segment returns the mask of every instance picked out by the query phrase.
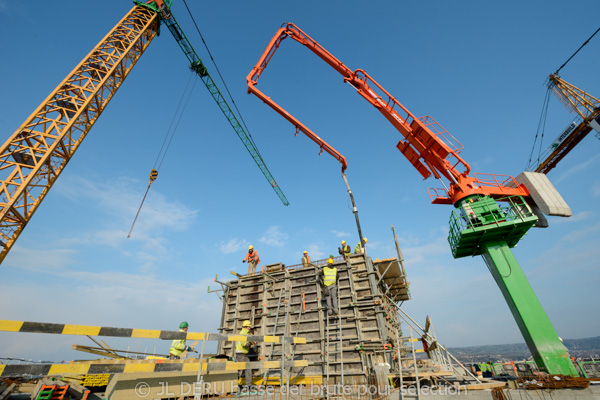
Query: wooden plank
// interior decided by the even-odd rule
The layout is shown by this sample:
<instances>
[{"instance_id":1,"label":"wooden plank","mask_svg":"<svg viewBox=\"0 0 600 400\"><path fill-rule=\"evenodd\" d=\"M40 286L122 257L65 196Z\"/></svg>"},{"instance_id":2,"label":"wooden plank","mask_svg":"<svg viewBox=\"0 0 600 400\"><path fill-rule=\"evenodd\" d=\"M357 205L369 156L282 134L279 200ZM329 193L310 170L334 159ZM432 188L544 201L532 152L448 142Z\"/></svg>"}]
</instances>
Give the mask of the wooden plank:
<instances>
[{"instance_id":1,"label":"wooden plank","mask_svg":"<svg viewBox=\"0 0 600 400\"><path fill-rule=\"evenodd\" d=\"M460 386L461 390L463 388L469 390L481 390L490 389L498 387L506 387L508 383L504 382L494 381L488 380L486 380L481 383L475 383L466 385L462 385Z\"/></svg>"},{"instance_id":2,"label":"wooden plank","mask_svg":"<svg viewBox=\"0 0 600 400\"><path fill-rule=\"evenodd\" d=\"M16 383L13 383L0 394L0 400L3 400L7 398L15 387L16 387Z\"/></svg>"}]
</instances>

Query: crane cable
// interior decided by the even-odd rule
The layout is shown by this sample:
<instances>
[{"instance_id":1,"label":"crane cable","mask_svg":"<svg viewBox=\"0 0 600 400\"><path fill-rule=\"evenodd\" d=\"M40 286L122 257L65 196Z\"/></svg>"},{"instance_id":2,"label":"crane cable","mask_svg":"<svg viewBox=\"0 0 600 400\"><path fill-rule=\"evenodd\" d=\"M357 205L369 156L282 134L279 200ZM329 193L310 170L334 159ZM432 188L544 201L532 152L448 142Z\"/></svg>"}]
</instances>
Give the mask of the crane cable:
<instances>
[{"instance_id":1,"label":"crane cable","mask_svg":"<svg viewBox=\"0 0 600 400\"><path fill-rule=\"evenodd\" d=\"M543 141L548 110L549 102L551 95L551 90L549 87L546 92L545 98L536 133L530 155L529 160L526 166L525 170L534 170L539 164L541 156L542 151L542 147ZM539 147L537 158L535 162L535 167L532 166L532 160L538 138L541 132Z\"/></svg>"},{"instance_id":2,"label":"crane cable","mask_svg":"<svg viewBox=\"0 0 600 400\"><path fill-rule=\"evenodd\" d=\"M526 170L533 170L532 165L532 158L535 148L539 132L541 128L541 135L539 147L538 156L535 168L539 165L540 160L542 151L542 146L545 127L548 107L549 103L551 86L547 85L548 87L545 98L540 119L532 148ZM558 75L559 71L566 66L569 61L600 31L600 27L566 60L554 73L554 75Z\"/></svg>"},{"instance_id":3,"label":"crane cable","mask_svg":"<svg viewBox=\"0 0 600 400\"><path fill-rule=\"evenodd\" d=\"M206 42L203 37L195 20L187 4L186 0L183 0L183 2L199 35L216 70L236 110L245 128L249 138L255 148L258 155L262 161L262 157L258 149L243 118L241 113L238 108L236 103L232 96L224 79L221 74L219 69L210 51Z\"/></svg>"},{"instance_id":4,"label":"crane cable","mask_svg":"<svg viewBox=\"0 0 600 400\"><path fill-rule=\"evenodd\" d=\"M194 73L192 72L180 100L164 139L150 174L149 183L133 222L127 237L129 239L147 195L152 184L156 179L163 163L167 152L172 142L177 129L195 86L197 80L194 80L192 87L188 92L189 87L193 77L194 77ZM183 101L187 94L187 98L182 108L181 108Z\"/></svg>"},{"instance_id":5,"label":"crane cable","mask_svg":"<svg viewBox=\"0 0 600 400\"><path fill-rule=\"evenodd\" d=\"M579 48L576 52L556 70L554 74L558 76L558 72L575 56L585 45L587 45L590 40L600 31L600 28L598 28Z\"/></svg>"}]
</instances>

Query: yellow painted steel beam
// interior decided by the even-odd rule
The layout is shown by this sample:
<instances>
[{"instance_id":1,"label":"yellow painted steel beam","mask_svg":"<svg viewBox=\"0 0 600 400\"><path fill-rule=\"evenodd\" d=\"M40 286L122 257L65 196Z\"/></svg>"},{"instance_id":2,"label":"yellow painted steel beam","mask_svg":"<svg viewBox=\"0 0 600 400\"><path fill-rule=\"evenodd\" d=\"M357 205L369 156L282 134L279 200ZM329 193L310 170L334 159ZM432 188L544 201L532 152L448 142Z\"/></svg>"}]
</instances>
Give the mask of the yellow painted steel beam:
<instances>
[{"instance_id":1,"label":"yellow painted steel beam","mask_svg":"<svg viewBox=\"0 0 600 400\"><path fill-rule=\"evenodd\" d=\"M18 364L0 365L0 378L76 374L102 374L148 372L196 372L200 369L198 359L188 359L186 360L95 360L73 362L69 364ZM202 363L202 372L223 371L235 371L248 369L275 369L281 366L279 361L271 361L267 362L240 362ZM308 360L286 361L286 367L308 367Z\"/></svg>"},{"instance_id":2,"label":"yellow painted steel beam","mask_svg":"<svg viewBox=\"0 0 600 400\"><path fill-rule=\"evenodd\" d=\"M535 172L546 174L551 170L579 143L593 130L585 121L580 123L570 135L556 147L556 149L539 164L535 170Z\"/></svg>"},{"instance_id":3,"label":"yellow painted steel beam","mask_svg":"<svg viewBox=\"0 0 600 400\"><path fill-rule=\"evenodd\" d=\"M569 111L576 113L580 116L582 120L589 122L590 118L597 116L600 108L600 100L557 76L553 74L549 78L550 82L550 87L555 95Z\"/></svg>"},{"instance_id":4,"label":"yellow painted steel beam","mask_svg":"<svg viewBox=\"0 0 600 400\"><path fill-rule=\"evenodd\" d=\"M141 338L169 340L179 340L184 339L188 340L227 341L244 341L272 343L288 343L305 344L307 339L298 337L267 336L259 335L228 335L215 333L195 332L166 331L156 330L106 327L64 324L32 322L26 321L0 320L0 331L11 332L41 333L54 334L99 336Z\"/></svg>"},{"instance_id":5,"label":"yellow painted steel beam","mask_svg":"<svg viewBox=\"0 0 600 400\"><path fill-rule=\"evenodd\" d=\"M156 35L160 21L156 13L145 7L135 6L72 71L0 148L0 263L3 260L64 168L133 67Z\"/></svg>"}]
</instances>

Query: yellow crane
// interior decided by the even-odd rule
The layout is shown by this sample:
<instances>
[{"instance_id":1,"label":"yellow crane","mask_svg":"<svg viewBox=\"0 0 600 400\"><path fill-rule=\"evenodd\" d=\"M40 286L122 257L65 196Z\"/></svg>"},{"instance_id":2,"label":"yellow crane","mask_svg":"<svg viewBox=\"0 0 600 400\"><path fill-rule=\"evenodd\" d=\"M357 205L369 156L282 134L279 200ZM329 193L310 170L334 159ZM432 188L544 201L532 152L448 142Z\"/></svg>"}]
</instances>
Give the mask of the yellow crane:
<instances>
[{"instance_id":1,"label":"yellow crane","mask_svg":"<svg viewBox=\"0 0 600 400\"><path fill-rule=\"evenodd\" d=\"M12 135L0 149L0 237L2 248L0 255L2 261L41 203L54 183L136 63L157 34L160 21L158 14L149 8L135 6L73 70Z\"/></svg>"},{"instance_id":2,"label":"yellow crane","mask_svg":"<svg viewBox=\"0 0 600 400\"><path fill-rule=\"evenodd\" d=\"M9 138L0 149L0 263L2 262L54 183L110 101L158 32L162 19L190 62L190 67L201 79L242 142L285 206L290 204L267 168L252 140L241 125L170 11L171 0L155 0L144 3L139 1L125 16L90 52Z\"/></svg>"},{"instance_id":3,"label":"yellow crane","mask_svg":"<svg viewBox=\"0 0 600 400\"><path fill-rule=\"evenodd\" d=\"M567 127L547 149L542 156L543 158L536 167L534 171L546 174L551 170L580 142L594 129L600 135L600 100L562 79L556 74L549 75L549 82L548 87L570 112L577 114L578 124L574 121Z\"/></svg>"}]
</instances>

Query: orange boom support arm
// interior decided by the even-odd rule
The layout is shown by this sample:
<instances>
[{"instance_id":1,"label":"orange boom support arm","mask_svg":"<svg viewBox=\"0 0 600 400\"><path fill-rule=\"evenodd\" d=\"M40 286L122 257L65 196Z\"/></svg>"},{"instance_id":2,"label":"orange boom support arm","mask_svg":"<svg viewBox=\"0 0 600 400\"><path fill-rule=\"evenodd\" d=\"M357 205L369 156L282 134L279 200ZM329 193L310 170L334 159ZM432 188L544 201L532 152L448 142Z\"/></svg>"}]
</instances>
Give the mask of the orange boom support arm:
<instances>
[{"instance_id":1,"label":"orange boom support arm","mask_svg":"<svg viewBox=\"0 0 600 400\"><path fill-rule=\"evenodd\" d=\"M425 179L433 175L437 179L445 178L449 183L449 189L428 189L433 204L454 204L464 197L476 194L487 195L497 199L515 195L529 197L529 191L523 186L518 184L513 177L502 175L480 174L469 175L471 166L459 156L462 145L429 116L417 118L363 70L352 71L313 39L292 23L288 23L277 31L256 65L247 77L248 92L257 96L330 154L342 163L342 173L347 167L345 158L313 132L256 87L258 79L285 38L290 37L308 48L344 77L344 81L354 87L360 95L381 112L384 116L404 137L396 146Z\"/></svg>"}]
</instances>

